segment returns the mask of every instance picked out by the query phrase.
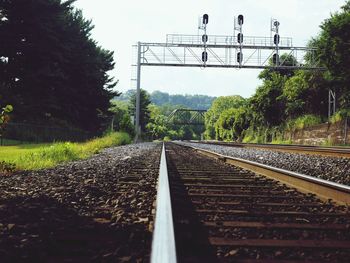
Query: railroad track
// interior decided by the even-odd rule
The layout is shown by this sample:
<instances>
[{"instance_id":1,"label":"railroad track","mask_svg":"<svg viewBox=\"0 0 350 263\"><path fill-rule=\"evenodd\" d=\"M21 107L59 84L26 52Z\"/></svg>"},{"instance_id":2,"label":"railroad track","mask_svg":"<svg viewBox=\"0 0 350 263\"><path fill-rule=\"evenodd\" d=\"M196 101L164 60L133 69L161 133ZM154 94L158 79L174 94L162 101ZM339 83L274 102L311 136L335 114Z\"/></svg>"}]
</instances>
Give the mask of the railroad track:
<instances>
[{"instance_id":1,"label":"railroad track","mask_svg":"<svg viewBox=\"0 0 350 263\"><path fill-rule=\"evenodd\" d=\"M328 156L339 157L343 157L350 158L350 147L326 147L322 146L300 145L289 145L285 144L281 145L269 144L264 144L242 143L227 142L213 141L189 141L195 143L200 143L217 145L235 147L248 148L252 148L272 150L284 152L292 152L297 153L312 154Z\"/></svg>"},{"instance_id":2,"label":"railroad track","mask_svg":"<svg viewBox=\"0 0 350 263\"><path fill-rule=\"evenodd\" d=\"M152 249L152 262L176 262L176 257L178 262L294 262L346 262L350 257L350 213L346 206L335 205L332 201L323 201L313 194L304 193L272 179L235 166L224 163L225 159L221 155L214 159L198 152L192 148L170 143L166 145L166 156L161 163L163 178L163 183L159 182L155 226ZM165 187L171 188L166 198L160 198L160 192L166 193ZM350 189L344 188L344 196L349 195ZM160 199L164 201L159 207ZM325 193L322 198L327 198ZM334 185L330 187L334 190Z\"/></svg>"}]
</instances>

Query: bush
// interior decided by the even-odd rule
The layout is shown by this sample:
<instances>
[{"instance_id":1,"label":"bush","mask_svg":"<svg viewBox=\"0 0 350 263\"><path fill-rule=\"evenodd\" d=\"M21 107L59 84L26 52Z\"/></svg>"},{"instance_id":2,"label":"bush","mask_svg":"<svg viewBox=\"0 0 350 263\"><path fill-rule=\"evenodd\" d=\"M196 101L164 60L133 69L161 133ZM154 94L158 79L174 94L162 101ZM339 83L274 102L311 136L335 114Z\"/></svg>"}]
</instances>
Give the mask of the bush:
<instances>
[{"instance_id":1,"label":"bush","mask_svg":"<svg viewBox=\"0 0 350 263\"><path fill-rule=\"evenodd\" d=\"M350 109L343 109L338 111L333 115L331 117L330 122L334 124L335 123L345 119L346 117L350 117Z\"/></svg>"},{"instance_id":2,"label":"bush","mask_svg":"<svg viewBox=\"0 0 350 263\"><path fill-rule=\"evenodd\" d=\"M315 125L320 124L322 121L320 116L309 114L296 118L294 122L294 127L297 129L302 129Z\"/></svg>"}]
</instances>

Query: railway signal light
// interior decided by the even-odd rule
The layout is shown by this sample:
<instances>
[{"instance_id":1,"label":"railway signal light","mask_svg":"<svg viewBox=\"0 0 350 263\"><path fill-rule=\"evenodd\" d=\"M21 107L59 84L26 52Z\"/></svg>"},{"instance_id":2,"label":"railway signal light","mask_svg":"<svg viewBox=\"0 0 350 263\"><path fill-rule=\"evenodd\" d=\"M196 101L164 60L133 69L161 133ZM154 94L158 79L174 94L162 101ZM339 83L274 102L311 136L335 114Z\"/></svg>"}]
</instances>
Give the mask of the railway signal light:
<instances>
[{"instance_id":1,"label":"railway signal light","mask_svg":"<svg viewBox=\"0 0 350 263\"><path fill-rule=\"evenodd\" d=\"M241 64L243 60L243 53L242 52L238 52L237 55L237 62Z\"/></svg>"},{"instance_id":2,"label":"railway signal light","mask_svg":"<svg viewBox=\"0 0 350 263\"><path fill-rule=\"evenodd\" d=\"M202 36L202 42L205 43L208 41L208 35L204 34Z\"/></svg>"},{"instance_id":3,"label":"railway signal light","mask_svg":"<svg viewBox=\"0 0 350 263\"><path fill-rule=\"evenodd\" d=\"M203 17L203 24L206 24L204 25L208 24L209 17L208 14L204 14Z\"/></svg>"},{"instance_id":4,"label":"railway signal light","mask_svg":"<svg viewBox=\"0 0 350 263\"><path fill-rule=\"evenodd\" d=\"M243 33L238 33L237 36L237 42L241 44L242 42L243 44Z\"/></svg>"},{"instance_id":5,"label":"railway signal light","mask_svg":"<svg viewBox=\"0 0 350 263\"><path fill-rule=\"evenodd\" d=\"M275 45L279 44L280 40L280 38L279 34L275 34L274 37L274 43Z\"/></svg>"},{"instance_id":6,"label":"railway signal light","mask_svg":"<svg viewBox=\"0 0 350 263\"><path fill-rule=\"evenodd\" d=\"M278 54L274 54L273 57L273 64L277 65L279 60L279 55Z\"/></svg>"},{"instance_id":7,"label":"railway signal light","mask_svg":"<svg viewBox=\"0 0 350 263\"><path fill-rule=\"evenodd\" d=\"M239 25L243 25L244 19L243 15L239 15L238 18L238 23Z\"/></svg>"},{"instance_id":8,"label":"railway signal light","mask_svg":"<svg viewBox=\"0 0 350 263\"><path fill-rule=\"evenodd\" d=\"M202 60L204 63L207 62L208 58L208 53L205 51L203 51L202 54Z\"/></svg>"}]
</instances>

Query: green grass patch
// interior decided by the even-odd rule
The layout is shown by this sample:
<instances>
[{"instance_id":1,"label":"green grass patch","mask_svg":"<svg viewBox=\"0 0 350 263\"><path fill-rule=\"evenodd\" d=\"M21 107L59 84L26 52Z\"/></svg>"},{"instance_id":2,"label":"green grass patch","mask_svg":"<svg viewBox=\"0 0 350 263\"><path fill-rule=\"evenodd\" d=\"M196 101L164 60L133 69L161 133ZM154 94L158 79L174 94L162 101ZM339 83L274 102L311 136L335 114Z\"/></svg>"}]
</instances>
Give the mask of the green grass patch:
<instances>
[{"instance_id":1,"label":"green grass patch","mask_svg":"<svg viewBox=\"0 0 350 263\"><path fill-rule=\"evenodd\" d=\"M303 129L308 127L322 123L321 117L316 115L308 114L297 118L294 123L295 127L295 128L299 129Z\"/></svg>"},{"instance_id":2,"label":"green grass patch","mask_svg":"<svg viewBox=\"0 0 350 263\"><path fill-rule=\"evenodd\" d=\"M34 170L53 167L61 163L87 158L99 152L103 149L109 147L127 144L131 142L130 136L126 133L120 132L116 132L107 135L103 137L94 139L84 143L59 142L51 144L32 144L13 146L6 146L0 147L0 160L8 163L12 163L16 165L16 169L25 170Z\"/></svg>"},{"instance_id":3,"label":"green grass patch","mask_svg":"<svg viewBox=\"0 0 350 263\"><path fill-rule=\"evenodd\" d=\"M339 122L343 120L348 117L350 117L350 109L344 109L337 111L335 114L331 116L330 121L333 124L337 122Z\"/></svg>"}]
</instances>

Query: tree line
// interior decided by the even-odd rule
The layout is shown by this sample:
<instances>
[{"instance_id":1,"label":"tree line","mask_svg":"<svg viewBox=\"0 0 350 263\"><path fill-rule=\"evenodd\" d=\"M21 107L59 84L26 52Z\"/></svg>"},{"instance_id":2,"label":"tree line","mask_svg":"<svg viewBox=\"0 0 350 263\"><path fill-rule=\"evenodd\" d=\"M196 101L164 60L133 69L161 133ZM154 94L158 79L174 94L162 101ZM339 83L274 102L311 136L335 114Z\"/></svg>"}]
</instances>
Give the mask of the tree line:
<instances>
[{"instance_id":1,"label":"tree line","mask_svg":"<svg viewBox=\"0 0 350 263\"><path fill-rule=\"evenodd\" d=\"M168 117L173 110L180 108L190 108L183 105L179 105L167 103L160 105L155 104L152 100L152 93L150 94L145 90L141 88L140 95L140 123L143 140L159 140L200 139L201 134L204 132L204 126L182 125L176 125L170 122L169 121ZM122 99L112 100L113 105L110 110L114 113L113 129L127 132L134 135L134 129L133 118L135 114L136 100L136 90L131 90L121 95Z\"/></svg>"},{"instance_id":2,"label":"tree line","mask_svg":"<svg viewBox=\"0 0 350 263\"><path fill-rule=\"evenodd\" d=\"M213 101L217 97L213 97L205 95L187 95L189 94L184 95L178 94L172 95L166 92L154 91L149 94L151 103L152 103L158 106L171 105L178 105L179 107L195 109L201 110L205 110L209 109ZM115 99L120 100L128 101L132 95L136 91L132 90L128 90Z\"/></svg>"},{"instance_id":3,"label":"tree line","mask_svg":"<svg viewBox=\"0 0 350 263\"><path fill-rule=\"evenodd\" d=\"M333 14L320 25L321 31L319 35L311 39L308 45L316 48L316 58L320 66L324 67L327 71L312 71L277 69L265 69L259 74L262 84L251 97L247 99L237 96L220 97L214 101L206 116L206 124L205 137L209 139L250 141L255 142L271 141L275 135L284 131L328 121L328 93L330 89L337 94L338 112L332 117L331 121L336 121L349 115L350 110L350 33L350 1L346 1L341 10ZM295 59L292 55L282 54L281 59L287 65L295 65ZM306 54L306 63L309 63L311 54Z\"/></svg>"},{"instance_id":4,"label":"tree line","mask_svg":"<svg viewBox=\"0 0 350 263\"><path fill-rule=\"evenodd\" d=\"M82 12L73 7L74 0L63 1L59 0L0 0L0 103L4 105L9 104L13 106L12 120L19 122L27 122L75 127L93 132L99 131L110 117L109 108L111 99L118 95L113 89L116 83L107 73L114 68L113 52L104 49L90 36L93 26L91 21L84 18Z\"/></svg>"}]
</instances>

